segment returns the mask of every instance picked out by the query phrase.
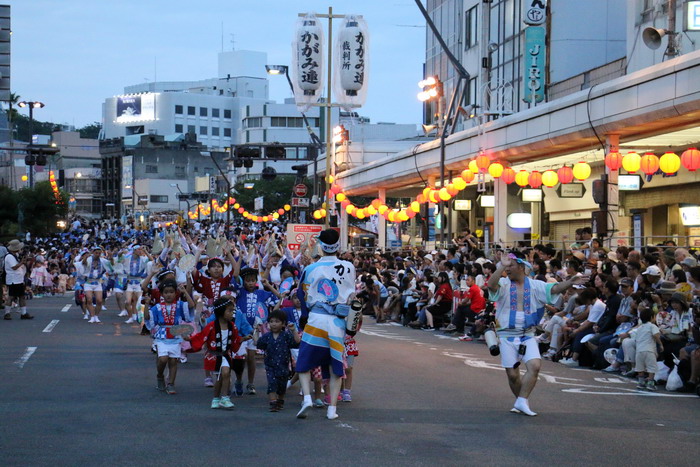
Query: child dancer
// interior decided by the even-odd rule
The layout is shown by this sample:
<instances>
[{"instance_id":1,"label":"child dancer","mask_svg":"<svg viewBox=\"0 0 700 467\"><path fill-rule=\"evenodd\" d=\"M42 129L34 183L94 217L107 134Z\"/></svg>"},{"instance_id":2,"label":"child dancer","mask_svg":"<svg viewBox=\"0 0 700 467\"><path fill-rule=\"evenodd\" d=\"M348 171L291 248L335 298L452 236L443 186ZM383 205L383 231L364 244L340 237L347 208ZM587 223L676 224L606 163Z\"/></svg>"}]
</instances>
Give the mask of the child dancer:
<instances>
[{"instance_id":1,"label":"child dancer","mask_svg":"<svg viewBox=\"0 0 700 467\"><path fill-rule=\"evenodd\" d=\"M174 280L166 280L159 287L161 296L159 302L151 308L145 317L146 325L155 339L157 355L157 389L165 391L169 394L175 394L175 382L177 371L177 367L181 354L180 342L182 338L171 334L170 327L179 325L184 321L190 321L189 308L194 307L194 302L183 286L179 287L181 295L186 298L186 302L177 300L178 285ZM169 371L169 380L166 386L164 375L166 365Z\"/></svg>"},{"instance_id":2,"label":"child dancer","mask_svg":"<svg viewBox=\"0 0 700 467\"><path fill-rule=\"evenodd\" d=\"M192 347L189 352L199 351L206 342L207 348L204 360L204 369L218 375L214 388L214 397L211 404L211 409L223 409L230 410L234 408L234 404L230 401L229 392L231 369L233 365L232 355L240 348L241 340L237 328L233 321L235 305L232 301L225 297L221 297L214 302L213 309L215 320L206 325L201 332L190 337L185 336L184 339L189 340Z\"/></svg>"},{"instance_id":3,"label":"child dancer","mask_svg":"<svg viewBox=\"0 0 700 467\"><path fill-rule=\"evenodd\" d=\"M284 407L284 397L290 373L291 354L290 350L298 346L301 340L294 323L287 323L287 314L279 310L275 310L270 313L268 320L270 331L262 336L257 341L257 348L265 352L264 360L268 384L267 393L269 397L270 412L278 412Z\"/></svg>"}]
</instances>

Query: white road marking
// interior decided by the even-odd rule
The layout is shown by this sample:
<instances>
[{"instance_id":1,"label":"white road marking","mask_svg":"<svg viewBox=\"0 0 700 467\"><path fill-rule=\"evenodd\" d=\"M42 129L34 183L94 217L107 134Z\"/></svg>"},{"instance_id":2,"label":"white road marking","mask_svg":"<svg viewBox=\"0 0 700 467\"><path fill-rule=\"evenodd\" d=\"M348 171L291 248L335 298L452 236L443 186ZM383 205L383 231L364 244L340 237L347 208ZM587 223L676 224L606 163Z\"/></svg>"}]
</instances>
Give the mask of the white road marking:
<instances>
[{"instance_id":1,"label":"white road marking","mask_svg":"<svg viewBox=\"0 0 700 467\"><path fill-rule=\"evenodd\" d=\"M55 327L59 322L61 320L53 320L44 328L43 332L46 333L50 333Z\"/></svg>"},{"instance_id":2,"label":"white road marking","mask_svg":"<svg viewBox=\"0 0 700 467\"><path fill-rule=\"evenodd\" d=\"M358 431L358 429L348 424L340 422L338 425L338 427L342 428L346 428L351 430L352 431Z\"/></svg>"},{"instance_id":3,"label":"white road marking","mask_svg":"<svg viewBox=\"0 0 700 467\"><path fill-rule=\"evenodd\" d=\"M66 312L70 309L71 305L72 304L68 304L64 306L61 310L61 312Z\"/></svg>"},{"instance_id":4,"label":"white road marking","mask_svg":"<svg viewBox=\"0 0 700 467\"><path fill-rule=\"evenodd\" d=\"M29 359L37 349L39 347L27 347L27 348L23 355L16 361L14 363L18 368L22 369Z\"/></svg>"}]
</instances>

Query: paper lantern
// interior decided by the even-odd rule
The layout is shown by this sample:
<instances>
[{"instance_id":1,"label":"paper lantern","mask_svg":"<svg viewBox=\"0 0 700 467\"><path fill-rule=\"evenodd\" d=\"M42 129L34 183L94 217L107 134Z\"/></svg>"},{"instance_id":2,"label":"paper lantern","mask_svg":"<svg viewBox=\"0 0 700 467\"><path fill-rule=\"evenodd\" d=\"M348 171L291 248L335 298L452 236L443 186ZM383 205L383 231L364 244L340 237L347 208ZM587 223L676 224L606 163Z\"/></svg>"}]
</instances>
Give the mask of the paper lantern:
<instances>
[{"instance_id":1,"label":"paper lantern","mask_svg":"<svg viewBox=\"0 0 700 467\"><path fill-rule=\"evenodd\" d=\"M291 206L289 204L285 204L283 208L285 211L289 211L291 210Z\"/></svg>"},{"instance_id":2,"label":"paper lantern","mask_svg":"<svg viewBox=\"0 0 700 467\"><path fill-rule=\"evenodd\" d=\"M658 171L659 167L659 158L655 154L651 153L645 153L645 155L641 157L640 166L641 170L647 175L652 175Z\"/></svg>"},{"instance_id":3,"label":"paper lantern","mask_svg":"<svg viewBox=\"0 0 700 467\"><path fill-rule=\"evenodd\" d=\"M346 207L352 204L349 200L348 201L347 199L342 202L341 203L341 207L344 209L348 208Z\"/></svg>"},{"instance_id":4,"label":"paper lantern","mask_svg":"<svg viewBox=\"0 0 700 467\"><path fill-rule=\"evenodd\" d=\"M574 165L573 169L573 174L576 179L580 181L584 181L589 177L591 173L591 169L588 163L582 161Z\"/></svg>"},{"instance_id":5,"label":"paper lantern","mask_svg":"<svg viewBox=\"0 0 700 467\"><path fill-rule=\"evenodd\" d=\"M281 208L277 210L277 212L280 216L284 215L284 211L285 213L284 209Z\"/></svg>"},{"instance_id":6,"label":"paper lantern","mask_svg":"<svg viewBox=\"0 0 700 467\"><path fill-rule=\"evenodd\" d=\"M515 181L518 186L524 187L528 185L529 181L528 182L529 174L526 170L520 170L515 176Z\"/></svg>"},{"instance_id":7,"label":"paper lantern","mask_svg":"<svg viewBox=\"0 0 700 467\"><path fill-rule=\"evenodd\" d=\"M659 162L659 166L662 171L667 174L671 174L675 173L679 170L681 165L681 161L677 154L671 152L667 152L661 156Z\"/></svg>"},{"instance_id":8,"label":"paper lantern","mask_svg":"<svg viewBox=\"0 0 700 467\"><path fill-rule=\"evenodd\" d=\"M379 207L382 203L381 200L377 199L373 199L371 203L371 206L375 208L375 210L379 208Z\"/></svg>"},{"instance_id":9,"label":"paper lantern","mask_svg":"<svg viewBox=\"0 0 700 467\"><path fill-rule=\"evenodd\" d=\"M479 172L479 168L476 162L476 160L471 160L468 165L469 170L474 174L476 174Z\"/></svg>"},{"instance_id":10,"label":"paper lantern","mask_svg":"<svg viewBox=\"0 0 700 467\"><path fill-rule=\"evenodd\" d=\"M436 203L439 201L438 194L438 190L431 190L428 196L428 198L432 203Z\"/></svg>"},{"instance_id":11,"label":"paper lantern","mask_svg":"<svg viewBox=\"0 0 700 467\"><path fill-rule=\"evenodd\" d=\"M681 162L684 167L689 171L693 172L700 168L700 151L695 148L690 148L682 153L681 158Z\"/></svg>"},{"instance_id":12,"label":"paper lantern","mask_svg":"<svg viewBox=\"0 0 700 467\"><path fill-rule=\"evenodd\" d=\"M475 162L476 166L479 170L480 171L485 173L489 167L489 166L491 162L489 157L483 154L476 157Z\"/></svg>"},{"instance_id":13,"label":"paper lantern","mask_svg":"<svg viewBox=\"0 0 700 467\"><path fill-rule=\"evenodd\" d=\"M465 189L467 185L466 181L462 178L460 177L456 177L456 178L452 180L452 185L459 191L463 190Z\"/></svg>"},{"instance_id":14,"label":"paper lantern","mask_svg":"<svg viewBox=\"0 0 700 467\"><path fill-rule=\"evenodd\" d=\"M447 188L441 188L438 193L438 196L440 200L444 201L448 201L452 197L447 190Z\"/></svg>"},{"instance_id":15,"label":"paper lantern","mask_svg":"<svg viewBox=\"0 0 700 467\"><path fill-rule=\"evenodd\" d=\"M327 182L331 184L334 183L335 179L333 175L328 175L327 180Z\"/></svg>"},{"instance_id":16,"label":"paper lantern","mask_svg":"<svg viewBox=\"0 0 700 467\"><path fill-rule=\"evenodd\" d=\"M548 170L543 173L541 178L542 182L545 186L550 188L555 186L558 183L559 179L557 173L552 170Z\"/></svg>"},{"instance_id":17,"label":"paper lantern","mask_svg":"<svg viewBox=\"0 0 700 467\"><path fill-rule=\"evenodd\" d=\"M623 156L618 152L611 152L606 155L605 160L605 165L612 171L617 171L622 166L622 162Z\"/></svg>"},{"instance_id":18,"label":"paper lantern","mask_svg":"<svg viewBox=\"0 0 700 467\"><path fill-rule=\"evenodd\" d=\"M410 203L410 210L415 212L419 212L420 210L420 203L416 201L414 201Z\"/></svg>"},{"instance_id":19,"label":"paper lantern","mask_svg":"<svg viewBox=\"0 0 700 467\"><path fill-rule=\"evenodd\" d=\"M348 15L342 21L338 35L334 45L335 53L335 75L340 77L334 83L334 93L342 107L346 109L361 107L365 102L367 91L367 77L369 58L369 32L363 17Z\"/></svg>"},{"instance_id":20,"label":"paper lantern","mask_svg":"<svg viewBox=\"0 0 700 467\"><path fill-rule=\"evenodd\" d=\"M560 183L567 184L572 182L574 177L572 167L564 166L557 170L557 175Z\"/></svg>"},{"instance_id":21,"label":"paper lantern","mask_svg":"<svg viewBox=\"0 0 700 467\"><path fill-rule=\"evenodd\" d=\"M418 213L409 209L407 212L407 215L409 219L414 218L417 214Z\"/></svg>"},{"instance_id":22,"label":"paper lantern","mask_svg":"<svg viewBox=\"0 0 700 467\"><path fill-rule=\"evenodd\" d=\"M344 193L337 193L335 197L337 201L341 202L348 198L347 197Z\"/></svg>"},{"instance_id":23,"label":"paper lantern","mask_svg":"<svg viewBox=\"0 0 700 467\"><path fill-rule=\"evenodd\" d=\"M452 197L456 196L459 192L459 190L452 184L448 184L446 188L447 191L450 196Z\"/></svg>"},{"instance_id":24,"label":"paper lantern","mask_svg":"<svg viewBox=\"0 0 700 467\"><path fill-rule=\"evenodd\" d=\"M268 217L270 216L263 216L262 218L263 222L268 222L270 218Z\"/></svg>"},{"instance_id":25,"label":"paper lantern","mask_svg":"<svg viewBox=\"0 0 700 467\"><path fill-rule=\"evenodd\" d=\"M279 219L280 216L281 215L276 212L272 214L272 218L275 219Z\"/></svg>"},{"instance_id":26,"label":"paper lantern","mask_svg":"<svg viewBox=\"0 0 700 467\"><path fill-rule=\"evenodd\" d=\"M388 208L389 207L383 204L379 206L378 210L379 214L383 215L387 212Z\"/></svg>"},{"instance_id":27,"label":"paper lantern","mask_svg":"<svg viewBox=\"0 0 700 467\"><path fill-rule=\"evenodd\" d=\"M396 220L396 213L394 210L390 210L387 214L387 219L391 222L395 222Z\"/></svg>"},{"instance_id":28,"label":"paper lantern","mask_svg":"<svg viewBox=\"0 0 700 467\"><path fill-rule=\"evenodd\" d=\"M428 186L424 188L422 192L423 195L426 200L429 199L429 194L432 190L432 188Z\"/></svg>"},{"instance_id":29,"label":"paper lantern","mask_svg":"<svg viewBox=\"0 0 700 467\"><path fill-rule=\"evenodd\" d=\"M426 200L422 193L421 193L416 196L416 203L417 201L420 205L421 204L426 202Z\"/></svg>"},{"instance_id":30,"label":"paper lantern","mask_svg":"<svg viewBox=\"0 0 700 467\"><path fill-rule=\"evenodd\" d=\"M488 171L491 176L495 179L497 179L501 177L504 171L504 168L502 164L498 162L493 162L495 163L490 164L488 168Z\"/></svg>"},{"instance_id":31,"label":"paper lantern","mask_svg":"<svg viewBox=\"0 0 700 467\"><path fill-rule=\"evenodd\" d=\"M641 161L641 157L635 152L629 152L623 157L622 166L628 173L633 173L637 172L640 168Z\"/></svg>"},{"instance_id":32,"label":"paper lantern","mask_svg":"<svg viewBox=\"0 0 700 467\"><path fill-rule=\"evenodd\" d=\"M347 207L346 205L346 212L351 215L353 215L355 210L356 210L355 206L351 204L350 203Z\"/></svg>"},{"instance_id":33,"label":"paper lantern","mask_svg":"<svg viewBox=\"0 0 700 467\"><path fill-rule=\"evenodd\" d=\"M355 214L358 220L359 219L364 219L366 216L366 214L364 210L362 209L358 209Z\"/></svg>"},{"instance_id":34,"label":"paper lantern","mask_svg":"<svg viewBox=\"0 0 700 467\"><path fill-rule=\"evenodd\" d=\"M238 208L238 212L241 214L243 214L244 211L245 213L245 209L243 207L239 207L241 208Z\"/></svg>"},{"instance_id":35,"label":"paper lantern","mask_svg":"<svg viewBox=\"0 0 700 467\"><path fill-rule=\"evenodd\" d=\"M367 214L371 216L377 214L377 209L372 205L371 205L366 208L366 210Z\"/></svg>"},{"instance_id":36,"label":"paper lantern","mask_svg":"<svg viewBox=\"0 0 700 467\"><path fill-rule=\"evenodd\" d=\"M464 169L461 174L461 178L468 184L472 182L474 180L475 176L474 172L473 172L469 169Z\"/></svg>"},{"instance_id":37,"label":"paper lantern","mask_svg":"<svg viewBox=\"0 0 700 467\"><path fill-rule=\"evenodd\" d=\"M504 168L500 178L503 181L507 184L510 184L514 182L516 173L515 172L512 168L508 167L507 167L505 168Z\"/></svg>"},{"instance_id":38,"label":"paper lantern","mask_svg":"<svg viewBox=\"0 0 700 467\"><path fill-rule=\"evenodd\" d=\"M309 103L315 102L321 94L324 81L325 62L324 64L325 53L324 31L318 19L313 14L306 14L298 23L293 43L294 52L293 67L293 80L295 84L295 99L298 105L300 102Z\"/></svg>"},{"instance_id":39,"label":"paper lantern","mask_svg":"<svg viewBox=\"0 0 700 467\"><path fill-rule=\"evenodd\" d=\"M333 184L330 189L331 193L335 194L334 195L338 194L341 190L341 189L338 185L334 184Z\"/></svg>"},{"instance_id":40,"label":"paper lantern","mask_svg":"<svg viewBox=\"0 0 700 467\"><path fill-rule=\"evenodd\" d=\"M319 210L315 210L313 213L313 218L318 220L319 219L321 218L321 215Z\"/></svg>"},{"instance_id":41,"label":"paper lantern","mask_svg":"<svg viewBox=\"0 0 700 467\"><path fill-rule=\"evenodd\" d=\"M528 182L531 187L536 189L541 187L542 183L542 176L540 172L536 170L533 170L530 174L528 178Z\"/></svg>"},{"instance_id":42,"label":"paper lantern","mask_svg":"<svg viewBox=\"0 0 700 467\"><path fill-rule=\"evenodd\" d=\"M408 215L406 211L403 210L399 212L397 216L398 220L402 222L406 221L409 219Z\"/></svg>"}]
</instances>

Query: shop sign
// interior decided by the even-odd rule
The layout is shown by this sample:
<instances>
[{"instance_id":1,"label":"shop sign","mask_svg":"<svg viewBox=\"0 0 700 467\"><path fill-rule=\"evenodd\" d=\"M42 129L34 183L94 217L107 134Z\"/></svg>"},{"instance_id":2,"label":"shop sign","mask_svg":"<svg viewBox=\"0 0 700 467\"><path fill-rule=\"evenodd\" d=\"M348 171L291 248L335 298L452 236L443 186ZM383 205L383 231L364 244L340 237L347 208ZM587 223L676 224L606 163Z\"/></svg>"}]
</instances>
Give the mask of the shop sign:
<instances>
[{"instance_id":1,"label":"shop sign","mask_svg":"<svg viewBox=\"0 0 700 467\"><path fill-rule=\"evenodd\" d=\"M546 19L546 0L523 0L523 22L528 25L541 25L545 23Z\"/></svg>"},{"instance_id":2,"label":"shop sign","mask_svg":"<svg viewBox=\"0 0 700 467\"><path fill-rule=\"evenodd\" d=\"M620 174L618 177L618 191L640 191L642 184L640 175L632 174L625 174L627 175Z\"/></svg>"},{"instance_id":3,"label":"shop sign","mask_svg":"<svg viewBox=\"0 0 700 467\"><path fill-rule=\"evenodd\" d=\"M558 190L558 196L561 198L582 198L586 192L585 187L583 183L570 183L568 184L560 184Z\"/></svg>"},{"instance_id":4,"label":"shop sign","mask_svg":"<svg viewBox=\"0 0 700 467\"><path fill-rule=\"evenodd\" d=\"M688 1L686 5L688 10L686 11L687 17L686 29L690 31L700 31L700 1Z\"/></svg>"},{"instance_id":5,"label":"shop sign","mask_svg":"<svg viewBox=\"0 0 700 467\"><path fill-rule=\"evenodd\" d=\"M454 210L459 211L468 211L472 209L471 202L471 200L455 200L454 203Z\"/></svg>"},{"instance_id":6,"label":"shop sign","mask_svg":"<svg viewBox=\"0 0 700 467\"><path fill-rule=\"evenodd\" d=\"M525 29L525 56L523 62L523 73L524 77L523 82L522 99L524 102L531 103L534 96L535 103L544 101L545 76L545 60L546 54L545 47L545 28L538 26L530 26Z\"/></svg>"},{"instance_id":7,"label":"shop sign","mask_svg":"<svg viewBox=\"0 0 700 467\"><path fill-rule=\"evenodd\" d=\"M700 225L700 206L684 206L679 208L680 211L681 221L684 226L696 226Z\"/></svg>"},{"instance_id":8,"label":"shop sign","mask_svg":"<svg viewBox=\"0 0 700 467\"><path fill-rule=\"evenodd\" d=\"M541 189L522 189L522 202L541 202L543 194Z\"/></svg>"}]
</instances>

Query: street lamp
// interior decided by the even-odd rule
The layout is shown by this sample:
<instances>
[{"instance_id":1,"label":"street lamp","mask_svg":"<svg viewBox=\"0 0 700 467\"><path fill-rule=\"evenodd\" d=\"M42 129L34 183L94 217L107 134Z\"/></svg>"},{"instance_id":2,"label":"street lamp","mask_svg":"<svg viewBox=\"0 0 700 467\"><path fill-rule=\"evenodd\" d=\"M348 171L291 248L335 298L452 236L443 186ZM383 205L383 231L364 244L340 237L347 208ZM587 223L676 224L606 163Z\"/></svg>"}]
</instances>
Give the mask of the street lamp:
<instances>
[{"instance_id":1,"label":"street lamp","mask_svg":"<svg viewBox=\"0 0 700 467\"><path fill-rule=\"evenodd\" d=\"M124 189L131 189L132 191L132 208L134 216L136 212L136 206L141 204L140 203L140 197L141 197L135 189L135 186L129 185L124 185ZM133 196L136 195L137 199L136 204L134 202Z\"/></svg>"},{"instance_id":2,"label":"street lamp","mask_svg":"<svg viewBox=\"0 0 700 467\"><path fill-rule=\"evenodd\" d=\"M37 101L22 101L17 104L20 108L29 107L29 131L30 137L29 146L31 147L33 143L33 110L45 107L44 103ZM35 156L29 152L29 155L27 156L29 164L29 187L33 189L34 183L34 168Z\"/></svg>"},{"instance_id":3,"label":"street lamp","mask_svg":"<svg viewBox=\"0 0 700 467\"><path fill-rule=\"evenodd\" d=\"M185 202L186 202L187 206L187 212L189 216L190 208L190 204L186 194L182 192L182 191L177 183L171 183L170 186L176 188L180 194L181 196L182 194ZM178 198L179 203L184 200L179 197ZM182 219L185 219L184 215Z\"/></svg>"}]
</instances>

